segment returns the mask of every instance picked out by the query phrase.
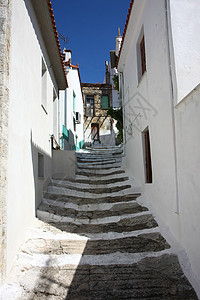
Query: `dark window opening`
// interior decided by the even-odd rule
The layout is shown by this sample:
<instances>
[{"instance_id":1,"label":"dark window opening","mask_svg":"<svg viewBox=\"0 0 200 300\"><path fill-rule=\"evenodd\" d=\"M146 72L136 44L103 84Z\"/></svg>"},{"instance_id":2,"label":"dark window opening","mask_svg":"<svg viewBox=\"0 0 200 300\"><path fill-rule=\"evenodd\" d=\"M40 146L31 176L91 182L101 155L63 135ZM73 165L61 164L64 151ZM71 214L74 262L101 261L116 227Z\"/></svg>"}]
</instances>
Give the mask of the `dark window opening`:
<instances>
[{"instance_id":1,"label":"dark window opening","mask_svg":"<svg viewBox=\"0 0 200 300\"><path fill-rule=\"evenodd\" d=\"M140 52L141 60L141 64L142 76L146 70L146 58L145 49L145 45L144 34L140 43Z\"/></svg>"},{"instance_id":2,"label":"dark window opening","mask_svg":"<svg viewBox=\"0 0 200 300\"><path fill-rule=\"evenodd\" d=\"M86 99L85 103L86 101L85 108L85 115L88 116L93 116L95 115L94 102L94 96L92 95L88 95L87 94Z\"/></svg>"},{"instance_id":3,"label":"dark window opening","mask_svg":"<svg viewBox=\"0 0 200 300\"><path fill-rule=\"evenodd\" d=\"M151 158L151 154L150 141L149 130L147 129L144 133L143 131L144 139L145 161L145 167L146 179L146 183L152 183L152 169Z\"/></svg>"},{"instance_id":4,"label":"dark window opening","mask_svg":"<svg viewBox=\"0 0 200 300\"><path fill-rule=\"evenodd\" d=\"M73 118L73 123L74 131L76 131L76 120L74 116Z\"/></svg>"},{"instance_id":5,"label":"dark window opening","mask_svg":"<svg viewBox=\"0 0 200 300\"><path fill-rule=\"evenodd\" d=\"M38 177L43 178L44 178L44 155L43 155L40 153L38 153Z\"/></svg>"},{"instance_id":6,"label":"dark window opening","mask_svg":"<svg viewBox=\"0 0 200 300\"><path fill-rule=\"evenodd\" d=\"M142 27L140 34L138 38L137 45L137 62L138 80L138 84L143 76L143 75L146 71L146 56L145 39L144 28Z\"/></svg>"}]
</instances>

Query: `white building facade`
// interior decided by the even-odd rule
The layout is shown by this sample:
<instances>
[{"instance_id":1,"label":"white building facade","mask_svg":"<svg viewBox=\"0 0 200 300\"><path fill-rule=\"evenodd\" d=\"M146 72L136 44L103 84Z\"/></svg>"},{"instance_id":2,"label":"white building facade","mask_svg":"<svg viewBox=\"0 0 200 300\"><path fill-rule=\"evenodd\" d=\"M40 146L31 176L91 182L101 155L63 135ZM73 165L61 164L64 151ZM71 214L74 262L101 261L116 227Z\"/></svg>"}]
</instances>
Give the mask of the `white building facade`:
<instances>
[{"instance_id":1,"label":"white building facade","mask_svg":"<svg viewBox=\"0 0 200 300\"><path fill-rule=\"evenodd\" d=\"M117 89L117 86L115 86L114 77L118 78L118 72L116 66L119 53L121 45L122 39L122 37L119 29L119 33L115 40L115 50L111 50L110 53L110 59L109 63L108 61L105 62L106 68L106 72L103 83L111 84L112 86L112 102L114 110L115 108L117 109L121 107L121 104L119 100L119 93Z\"/></svg>"},{"instance_id":2,"label":"white building facade","mask_svg":"<svg viewBox=\"0 0 200 300\"><path fill-rule=\"evenodd\" d=\"M4 71L0 84L3 92L2 96L1 125L2 132L1 147L1 156L0 160L2 184L1 195L1 209L0 213L1 223L1 241L0 248L1 260L0 264L1 282L5 277L6 273L10 270L25 233L27 227L34 218L37 208L41 201L43 186L52 172L52 135L58 139L58 100L59 90L66 90L67 84L59 44L50 1L42 0L16 0L0 2L0 13L4 18L5 32L0 29L1 43L4 38L5 47L1 48L0 52L3 59L3 67Z\"/></svg>"},{"instance_id":3,"label":"white building facade","mask_svg":"<svg viewBox=\"0 0 200 300\"><path fill-rule=\"evenodd\" d=\"M78 64L73 66L71 63L71 50L64 50L65 60L65 68L67 76L68 87L65 91L61 91L60 94L59 119L60 145L65 150L77 150L82 148L84 144L84 131L83 127L84 123L83 102L83 97L81 87L81 80L79 68Z\"/></svg>"},{"instance_id":4,"label":"white building facade","mask_svg":"<svg viewBox=\"0 0 200 300\"><path fill-rule=\"evenodd\" d=\"M137 187L142 193L142 201L149 203L157 216L162 220L176 239L185 250L196 278L200 279L200 262L199 258L200 248L200 223L199 219L200 203L199 199L200 191L200 174L199 170L200 160L199 152L200 146L199 132L200 122L199 116L200 112L199 96L200 92L200 38L197 33L199 26L200 2L196 0L191 1L169 0L136 0L131 2L130 8L127 19L118 64L118 71L120 75L120 92L122 99L124 118L124 139L126 156L125 161L126 167L134 179Z\"/></svg>"}]
</instances>

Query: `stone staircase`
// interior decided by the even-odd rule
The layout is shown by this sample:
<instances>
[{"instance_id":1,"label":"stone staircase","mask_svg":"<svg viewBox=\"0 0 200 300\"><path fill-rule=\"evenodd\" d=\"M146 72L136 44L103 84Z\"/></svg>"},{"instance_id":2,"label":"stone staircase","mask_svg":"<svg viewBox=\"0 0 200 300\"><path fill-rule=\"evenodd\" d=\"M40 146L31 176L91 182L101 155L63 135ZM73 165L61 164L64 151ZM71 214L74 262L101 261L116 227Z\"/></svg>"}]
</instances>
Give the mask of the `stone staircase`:
<instances>
[{"instance_id":1,"label":"stone staircase","mask_svg":"<svg viewBox=\"0 0 200 300\"><path fill-rule=\"evenodd\" d=\"M12 288L21 289L21 296L13 299L28 300L59 300L63 299L76 300L82 299L93 300L102 300L111 299L115 300L130 299L197 299L195 292L182 271L177 257L173 250L161 234L157 223L148 209L137 202L137 198L141 195L136 193L129 179L121 165L123 152L121 147L106 149L93 149L77 153L77 174L75 180L59 179L53 179L49 185L48 191L44 193L44 198L37 212L38 219L30 230L26 240L21 250L15 270L19 281Z\"/></svg>"}]
</instances>

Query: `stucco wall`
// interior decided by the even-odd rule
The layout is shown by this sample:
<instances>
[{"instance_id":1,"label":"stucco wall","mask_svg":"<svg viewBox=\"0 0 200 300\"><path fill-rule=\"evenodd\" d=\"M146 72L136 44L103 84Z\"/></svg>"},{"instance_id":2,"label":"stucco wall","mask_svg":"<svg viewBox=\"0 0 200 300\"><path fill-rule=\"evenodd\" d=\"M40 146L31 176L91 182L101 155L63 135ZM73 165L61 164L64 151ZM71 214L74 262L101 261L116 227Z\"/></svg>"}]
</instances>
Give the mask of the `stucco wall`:
<instances>
[{"instance_id":1,"label":"stucco wall","mask_svg":"<svg viewBox=\"0 0 200 300\"><path fill-rule=\"evenodd\" d=\"M199 240L200 232L199 220L200 204L199 198L200 192L200 174L199 170L200 162L200 157L199 153L200 145L199 135L200 121L199 117L200 113L200 86L199 86L191 92L175 109L176 125L178 169L180 214L179 225L181 229L180 232L180 240L186 249L193 269L197 276L197 278L200 278L200 263L199 259L200 247L200 238Z\"/></svg>"},{"instance_id":2,"label":"stucco wall","mask_svg":"<svg viewBox=\"0 0 200 300\"><path fill-rule=\"evenodd\" d=\"M4 278L6 269L6 224L7 194L7 172L8 150L8 118L9 96L9 79L10 43L10 28L11 6L11 1L5 0L0 0L0 284Z\"/></svg>"},{"instance_id":3,"label":"stucco wall","mask_svg":"<svg viewBox=\"0 0 200 300\"><path fill-rule=\"evenodd\" d=\"M199 208L199 203L198 199L199 191L198 183L199 179L198 169L199 161L198 151L199 147L198 131L199 125L199 107L198 102L199 90L190 95L175 107L171 82L174 78L171 74L169 66L173 63L169 52L167 18L166 11L166 2L159 0L136 0L133 7L125 40L118 67L119 71L123 73L124 80L123 107L124 111L125 133L126 168L134 179L136 184L142 192L141 200L149 204L158 218L162 219L176 240L185 248L194 272L200 279L200 263L198 255L200 251L198 214ZM151 150L153 182L149 184L145 182L144 140L141 134L149 126ZM137 61L137 41L143 26L144 31L146 54L146 72L138 82ZM192 88L194 81L191 86L185 83L186 77L180 79L181 85L179 91L185 86L184 94ZM180 36L175 35L177 46L175 56L182 52ZM186 10L184 4L193 6L192 1L174 2L181 7L179 11ZM180 56L183 63L190 55L189 48L186 56ZM190 74L194 79L198 79L195 72ZM188 23L184 21L182 25L185 29ZM186 31L186 35L190 33ZM193 68L191 65L191 73Z\"/></svg>"},{"instance_id":4,"label":"stucco wall","mask_svg":"<svg viewBox=\"0 0 200 300\"><path fill-rule=\"evenodd\" d=\"M170 13L169 18L170 26L171 24L170 34L171 58L174 59L173 75L174 83L174 89L176 92L176 97L175 102L179 102L190 92L199 84L200 62L200 37L198 33L200 26L200 1L198 0L168 0L168 8Z\"/></svg>"},{"instance_id":5,"label":"stucco wall","mask_svg":"<svg viewBox=\"0 0 200 300\"><path fill-rule=\"evenodd\" d=\"M168 57L166 54L167 46L166 24L165 11L165 1L159 1L155 0L150 3L144 0L135 2L132 18L134 28L130 37L125 66L123 71L124 75L124 100L123 104L125 112L124 118L126 134L126 153L127 157L126 161L127 167L133 173L136 180L141 183L144 195L148 195L152 203L167 222L176 227L177 222L175 213L176 209L176 203L175 196L176 192L175 183L174 151L172 135L173 136L171 105L171 94ZM144 148L142 132L149 126L151 147L151 151L153 175L153 184L145 184ZM137 58L137 44L143 26L144 29L147 71L138 83ZM133 134L128 134L127 130L131 127ZM170 187L169 190L166 181ZM151 42L154 38L154 43Z\"/></svg>"},{"instance_id":6,"label":"stucco wall","mask_svg":"<svg viewBox=\"0 0 200 300\"><path fill-rule=\"evenodd\" d=\"M60 142L65 150L74 150L74 146L76 143L76 135L77 137L77 146L78 148L81 141L83 145L84 136L83 127L84 120L83 111L83 100L79 76L77 68L67 67L66 69L68 85L69 87L64 91L60 91L59 108L60 113L59 114L59 126L60 136L62 136L63 124L69 132L69 136L68 140L64 139L60 139ZM74 130L74 124L73 119L75 115L73 111L73 93L75 93L76 97L75 111L80 113L81 117L81 122L76 124L76 130Z\"/></svg>"},{"instance_id":7,"label":"stucco wall","mask_svg":"<svg viewBox=\"0 0 200 300\"><path fill-rule=\"evenodd\" d=\"M68 130L71 130L71 140L70 142L72 145L75 144L76 140L75 136L77 135L77 146L78 146L80 142L84 140L83 131L84 116L83 113L83 99L81 89L80 82L78 74L78 70L74 68L70 68L69 72L67 74L67 78L69 86L70 87L66 90L67 94L67 122L66 120ZM73 119L74 115L73 108L73 92L75 92L76 97L75 106L75 110L81 114L81 122L80 124L76 124L76 132L74 129Z\"/></svg>"},{"instance_id":8,"label":"stucco wall","mask_svg":"<svg viewBox=\"0 0 200 300\"><path fill-rule=\"evenodd\" d=\"M51 173L52 169L51 152L51 142L50 135L54 133L53 120L53 88L57 92L57 87L43 41L40 32L35 15L31 6L30 1L16 0L12 2L11 39L10 86L9 121L8 181L7 233L7 271L11 267L17 251L23 238L26 228L31 221L35 216L35 211L41 200L42 187L45 180ZM41 80L42 58L43 56L47 69L47 98L46 113L41 106ZM42 154L44 158L44 178L38 178L38 153Z\"/></svg>"},{"instance_id":9,"label":"stucco wall","mask_svg":"<svg viewBox=\"0 0 200 300\"><path fill-rule=\"evenodd\" d=\"M77 168L76 155L75 151L70 151L64 150L66 151L53 151L53 164L52 177L55 178L64 178L75 179L76 170Z\"/></svg>"}]
</instances>

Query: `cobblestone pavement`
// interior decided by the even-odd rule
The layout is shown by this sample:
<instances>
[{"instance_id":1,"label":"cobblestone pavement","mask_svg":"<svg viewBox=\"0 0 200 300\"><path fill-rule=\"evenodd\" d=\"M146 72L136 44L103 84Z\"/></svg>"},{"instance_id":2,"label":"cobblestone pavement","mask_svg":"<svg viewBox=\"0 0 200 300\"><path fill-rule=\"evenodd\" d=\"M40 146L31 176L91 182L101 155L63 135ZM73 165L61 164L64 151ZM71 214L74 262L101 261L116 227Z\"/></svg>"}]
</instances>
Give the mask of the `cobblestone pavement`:
<instances>
[{"instance_id":1,"label":"cobblestone pavement","mask_svg":"<svg viewBox=\"0 0 200 300\"><path fill-rule=\"evenodd\" d=\"M157 223L147 208L141 205L136 201L140 194L136 193L121 165L122 151L120 147L110 149L94 150L77 153L78 170L75 180L57 179L52 180L37 212L38 218L34 222L27 233L26 239L20 250L16 263L7 282L1 291L1 300L41 300L45 299L54 300L96 300L102 300L111 299L115 300L130 299L178 299L182 300L197 299L195 292L181 269L178 259L172 248L161 234Z\"/></svg>"}]
</instances>

